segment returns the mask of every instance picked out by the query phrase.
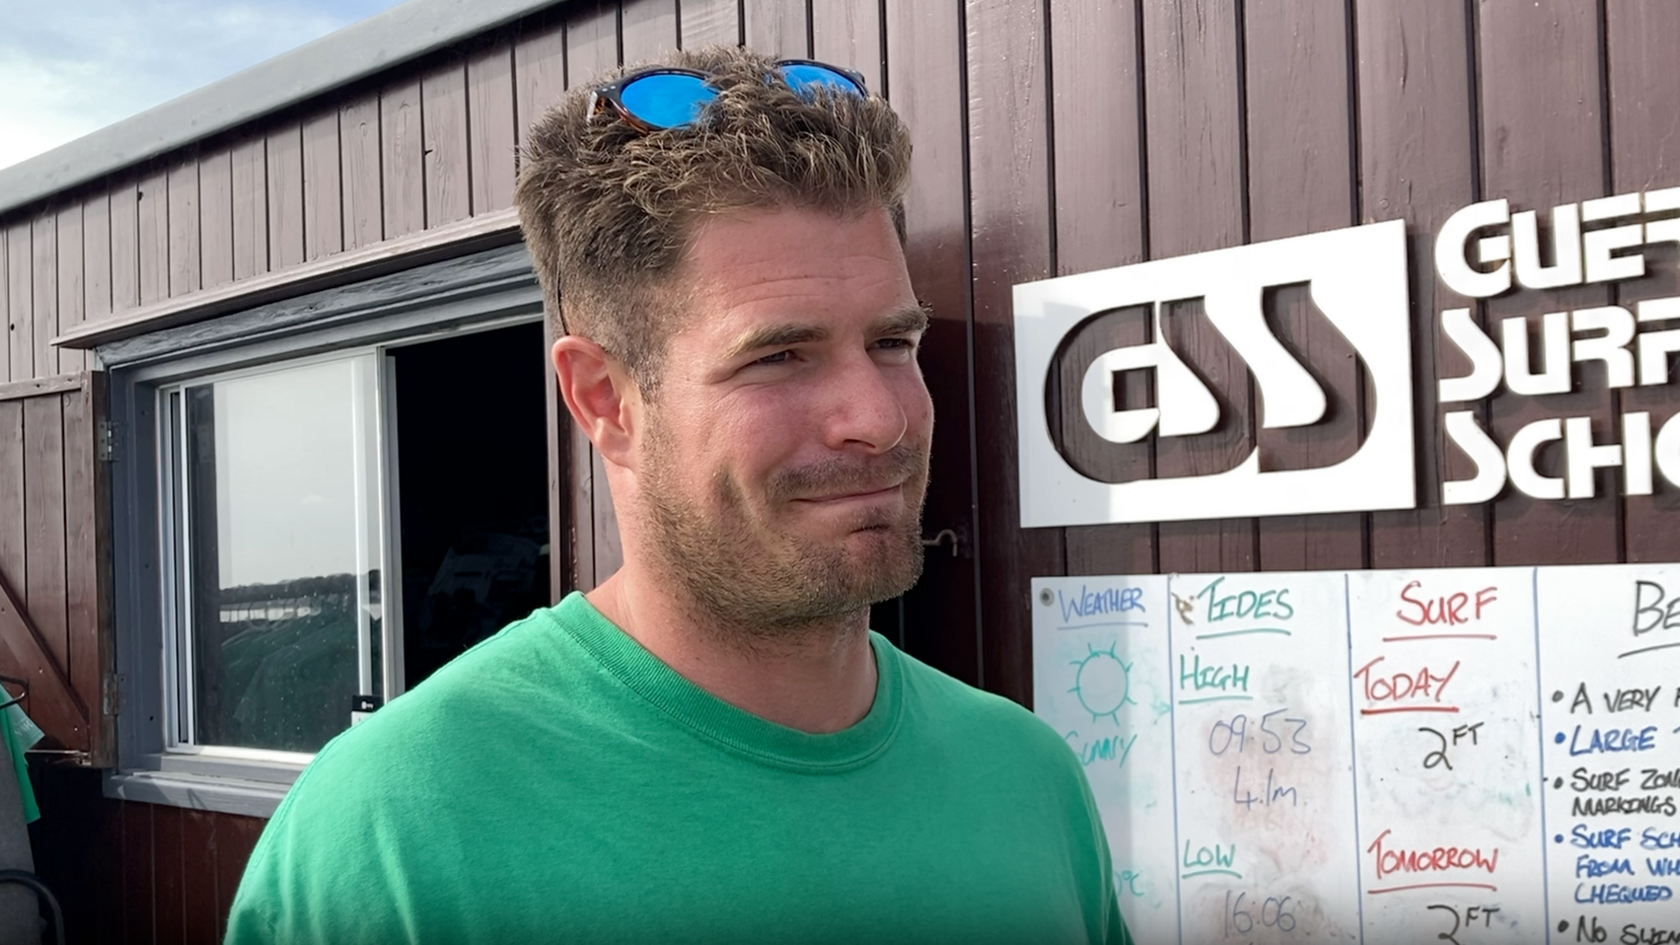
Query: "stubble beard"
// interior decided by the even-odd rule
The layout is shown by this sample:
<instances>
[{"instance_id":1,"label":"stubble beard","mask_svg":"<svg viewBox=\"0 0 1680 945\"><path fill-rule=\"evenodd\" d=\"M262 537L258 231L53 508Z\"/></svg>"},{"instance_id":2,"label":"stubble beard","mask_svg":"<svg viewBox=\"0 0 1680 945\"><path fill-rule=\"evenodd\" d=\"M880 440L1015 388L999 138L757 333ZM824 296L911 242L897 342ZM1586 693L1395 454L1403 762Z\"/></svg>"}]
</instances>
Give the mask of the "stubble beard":
<instances>
[{"instance_id":1,"label":"stubble beard","mask_svg":"<svg viewBox=\"0 0 1680 945\"><path fill-rule=\"evenodd\" d=\"M776 473L766 487L764 509L769 515L788 510L787 502L802 496L838 494L902 480L904 504L897 510L877 508L859 511L841 530L840 537L798 534L791 528L778 528L779 519L757 522L739 484L721 470L709 481L704 501L684 496L673 476L679 461L666 436L651 435L642 478L642 495L653 530L651 554L664 577L676 583L702 623L748 649L790 642L861 617L870 605L902 594L920 578L923 562L919 525L929 469L926 444L901 444L886 454L865 459L840 457Z\"/></svg>"}]
</instances>

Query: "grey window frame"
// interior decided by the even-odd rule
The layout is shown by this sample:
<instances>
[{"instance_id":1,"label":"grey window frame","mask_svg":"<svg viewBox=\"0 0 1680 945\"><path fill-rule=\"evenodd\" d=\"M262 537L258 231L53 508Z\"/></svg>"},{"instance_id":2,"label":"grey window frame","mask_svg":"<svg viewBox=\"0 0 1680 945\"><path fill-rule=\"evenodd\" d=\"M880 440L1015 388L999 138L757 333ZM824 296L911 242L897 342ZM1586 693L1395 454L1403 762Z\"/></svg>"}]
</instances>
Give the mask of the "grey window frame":
<instances>
[{"instance_id":1,"label":"grey window frame","mask_svg":"<svg viewBox=\"0 0 1680 945\"><path fill-rule=\"evenodd\" d=\"M542 300L524 244L513 244L244 310L203 322L167 328L97 347L97 362L109 372L113 581L117 682L117 767L104 775L104 794L109 797L254 816L269 817L310 756L256 750L169 752L164 699L171 698L161 548L165 496L160 495L158 390L187 380L331 353L439 338L541 319ZM386 545L394 541L395 515L386 521ZM400 659L400 651L385 653L389 663ZM385 505L394 509L394 482ZM383 448L394 448L394 435Z\"/></svg>"}]
</instances>

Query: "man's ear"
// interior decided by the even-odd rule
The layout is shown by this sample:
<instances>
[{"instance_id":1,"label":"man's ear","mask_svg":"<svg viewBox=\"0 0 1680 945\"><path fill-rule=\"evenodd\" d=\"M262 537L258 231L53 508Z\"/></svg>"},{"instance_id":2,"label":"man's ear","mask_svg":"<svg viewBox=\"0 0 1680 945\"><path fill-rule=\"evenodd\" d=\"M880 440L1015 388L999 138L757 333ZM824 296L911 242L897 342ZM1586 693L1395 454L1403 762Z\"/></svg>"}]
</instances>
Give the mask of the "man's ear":
<instances>
[{"instance_id":1,"label":"man's ear","mask_svg":"<svg viewBox=\"0 0 1680 945\"><path fill-rule=\"evenodd\" d=\"M632 449L640 407L639 391L624 366L597 344L579 336L565 335L556 340L551 350L559 391L576 423L583 429L604 460L623 466L633 466Z\"/></svg>"}]
</instances>

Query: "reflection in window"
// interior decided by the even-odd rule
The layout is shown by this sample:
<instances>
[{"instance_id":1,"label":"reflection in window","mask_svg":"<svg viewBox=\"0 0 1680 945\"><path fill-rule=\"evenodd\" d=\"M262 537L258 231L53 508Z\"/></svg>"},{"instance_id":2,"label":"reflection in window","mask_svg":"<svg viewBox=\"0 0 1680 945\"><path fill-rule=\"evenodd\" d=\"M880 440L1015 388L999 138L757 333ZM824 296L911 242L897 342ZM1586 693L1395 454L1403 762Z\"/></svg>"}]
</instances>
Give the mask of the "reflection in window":
<instances>
[{"instance_id":1,"label":"reflection in window","mask_svg":"<svg viewBox=\"0 0 1680 945\"><path fill-rule=\"evenodd\" d=\"M189 385L166 393L169 487L175 640L172 650L175 687L173 739L176 743L313 752L346 727L353 695L379 693L381 620L380 563L382 557L377 436L377 386L372 357L362 356Z\"/></svg>"}]
</instances>

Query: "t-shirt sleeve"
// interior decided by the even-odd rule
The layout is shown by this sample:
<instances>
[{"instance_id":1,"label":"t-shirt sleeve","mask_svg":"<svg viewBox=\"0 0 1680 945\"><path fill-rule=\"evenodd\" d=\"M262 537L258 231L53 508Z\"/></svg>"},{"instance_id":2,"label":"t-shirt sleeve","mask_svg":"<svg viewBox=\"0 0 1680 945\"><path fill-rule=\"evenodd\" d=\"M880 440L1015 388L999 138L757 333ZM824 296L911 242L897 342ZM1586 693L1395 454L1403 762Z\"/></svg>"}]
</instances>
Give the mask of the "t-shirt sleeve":
<instances>
[{"instance_id":1,"label":"t-shirt sleeve","mask_svg":"<svg viewBox=\"0 0 1680 945\"><path fill-rule=\"evenodd\" d=\"M229 914L224 945L273 945L277 940L269 903L264 901L264 895L253 892L252 872L248 865Z\"/></svg>"},{"instance_id":2,"label":"t-shirt sleeve","mask_svg":"<svg viewBox=\"0 0 1680 945\"><path fill-rule=\"evenodd\" d=\"M229 913L224 945L275 945L282 940L280 930L276 926L276 915L282 903L293 898L294 890L284 890L274 846L278 835L283 831L282 816L291 797L290 793L264 830L246 865Z\"/></svg>"},{"instance_id":3,"label":"t-shirt sleeve","mask_svg":"<svg viewBox=\"0 0 1680 945\"><path fill-rule=\"evenodd\" d=\"M305 943L369 943L375 945L409 941L411 928L400 876L391 872L379 837L389 832L377 804L344 773L357 762L354 757L330 758L335 746L329 745L300 777L268 823L248 861L230 911L224 945L301 945Z\"/></svg>"},{"instance_id":4,"label":"t-shirt sleeve","mask_svg":"<svg viewBox=\"0 0 1680 945\"><path fill-rule=\"evenodd\" d=\"M1082 808L1090 838L1090 848L1097 875L1086 880L1098 884L1100 908L1100 936L1092 937L1105 945L1131 945L1132 940L1119 907L1118 891L1115 884L1112 857L1100 811L1085 773L1065 744L1057 740L1065 756L1063 760L1077 785L1079 803Z\"/></svg>"},{"instance_id":5,"label":"t-shirt sleeve","mask_svg":"<svg viewBox=\"0 0 1680 945\"><path fill-rule=\"evenodd\" d=\"M1111 883L1109 888L1106 907L1107 917L1107 934L1106 945L1132 945L1132 939L1119 909L1118 896Z\"/></svg>"}]
</instances>

